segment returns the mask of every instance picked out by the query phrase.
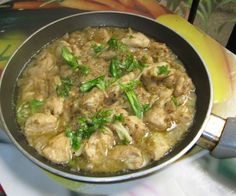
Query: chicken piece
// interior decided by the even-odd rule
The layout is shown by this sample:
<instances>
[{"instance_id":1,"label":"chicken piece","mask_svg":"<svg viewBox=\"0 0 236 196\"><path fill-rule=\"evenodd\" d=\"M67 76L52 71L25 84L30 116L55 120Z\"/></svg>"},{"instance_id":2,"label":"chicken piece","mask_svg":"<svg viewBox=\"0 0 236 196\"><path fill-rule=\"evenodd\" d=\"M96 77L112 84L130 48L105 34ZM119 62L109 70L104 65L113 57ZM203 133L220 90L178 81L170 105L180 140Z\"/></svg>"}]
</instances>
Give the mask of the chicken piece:
<instances>
[{"instance_id":1,"label":"chicken piece","mask_svg":"<svg viewBox=\"0 0 236 196\"><path fill-rule=\"evenodd\" d=\"M156 94L159 98L157 102L155 104L159 106L157 107L161 107L163 108L168 101L171 100L172 94L173 94L173 90L171 89L169 89L164 86L159 86L158 90Z\"/></svg>"},{"instance_id":2,"label":"chicken piece","mask_svg":"<svg viewBox=\"0 0 236 196\"><path fill-rule=\"evenodd\" d=\"M55 57L51 54L47 52L43 52L36 61L37 66L30 67L27 72L30 76L34 77L34 76L38 78L46 78L46 75L50 74L48 73L53 71L55 71L54 72L58 70L56 66L55 65ZM55 69L55 70L52 69L56 68Z\"/></svg>"},{"instance_id":3,"label":"chicken piece","mask_svg":"<svg viewBox=\"0 0 236 196\"><path fill-rule=\"evenodd\" d=\"M75 55L77 57L81 56L81 51L77 45L76 44L72 44L74 45L71 45L71 49L74 56ZM80 61L80 63L81 63L81 62Z\"/></svg>"},{"instance_id":4,"label":"chicken piece","mask_svg":"<svg viewBox=\"0 0 236 196\"><path fill-rule=\"evenodd\" d=\"M54 97L49 97L51 98L47 99L45 107L50 110L51 114L55 115L56 116L60 115L63 111L64 98L60 97L52 96Z\"/></svg>"},{"instance_id":5,"label":"chicken piece","mask_svg":"<svg viewBox=\"0 0 236 196\"><path fill-rule=\"evenodd\" d=\"M109 150L113 147L114 143L114 140L113 133L107 128L104 132L98 131L93 134L89 139L85 145L84 150L85 153L87 157L92 163L96 164L102 162L107 155L108 151Z\"/></svg>"},{"instance_id":6,"label":"chicken piece","mask_svg":"<svg viewBox=\"0 0 236 196\"><path fill-rule=\"evenodd\" d=\"M117 102L115 103L108 107L110 108L107 109L110 109L114 111L114 113L110 116L113 117L113 115L118 115L122 114L124 117L127 116L128 116L128 112L123 108L121 106L119 102Z\"/></svg>"},{"instance_id":7,"label":"chicken piece","mask_svg":"<svg viewBox=\"0 0 236 196\"><path fill-rule=\"evenodd\" d=\"M135 116L127 116L126 118L125 116L124 122L124 126L128 128L130 134L135 141L139 141L140 140L149 133L149 130L143 122L142 120Z\"/></svg>"},{"instance_id":8,"label":"chicken piece","mask_svg":"<svg viewBox=\"0 0 236 196\"><path fill-rule=\"evenodd\" d=\"M104 58L105 60L109 60L116 56L117 55L115 51L111 50L106 51L102 52L99 56L100 58Z\"/></svg>"},{"instance_id":9,"label":"chicken piece","mask_svg":"<svg viewBox=\"0 0 236 196\"><path fill-rule=\"evenodd\" d=\"M111 36L106 29L100 28L102 29L98 29L95 35L95 38L98 42L101 41L104 43L107 43L111 37Z\"/></svg>"},{"instance_id":10,"label":"chicken piece","mask_svg":"<svg viewBox=\"0 0 236 196\"><path fill-rule=\"evenodd\" d=\"M33 99L42 100L47 98L48 96L48 84L47 80L44 79L39 77L34 77L32 78L28 78L21 84L22 86L21 99L24 101L32 100Z\"/></svg>"},{"instance_id":11,"label":"chicken piece","mask_svg":"<svg viewBox=\"0 0 236 196\"><path fill-rule=\"evenodd\" d=\"M150 41L145 35L139 32L138 33L134 33L129 35L121 40L121 42L131 47L133 47L144 48L149 47Z\"/></svg>"},{"instance_id":12,"label":"chicken piece","mask_svg":"<svg viewBox=\"0 0 236 196\"><path fill-rule=\"evenodd\" d=\"M115 102L117 99L121 94L122 93L120 88L119 85L115 84L116 85L112 85L107 91L110 101L111 99ZM120 78L119 81L121 83L128 83L129 81L134 80L137 76L135 72L131 72L127 74Z\"/></svg>"},{"instance_id":13,"label":"chicken piece","mask_svg":"<svg viewBox=\"0 0 236 196\"><path fill-rule=\"evenodd\" d=\"M38 113L36 113L34 114L26 120L25 127L25 134L28 135L35 135L40 133L41 134L44 132L52 132L56 131L58 123L56 117L50 114Z\"/></svg>"},{"instance_id":14,"label":"chicken piece","mask_svg":"<svg viewBox=\"0 0 236 196\"><path fill-rule=\"evenodd\" d=\"M194 114L194 111L191 111L195 109L193 109L191 110L188 106L184 105L177 107L176 111L175 112L170 114L170 119L171 117L172 121L176 121L179 124L187 123L191 122L192 119Z\"/></svg>"},{"instance_id":15,"label":"chicken piece","mask_svg":"<svg viewBox=\"0 0 236 196\"><path fill-rule=\"evenodd\" d=\"M99 89L95 88L93 88L90 92L86 93L85 94L82 99L81 102L81 107L84 112L89 111L90 113L94 113L99 110L102 106L102 104L105 98L105 96L104 92Z\"/></svg>"},{"instance_id":16,"label":"chicken piece","mask_svg":"<svg viewBox=\"0 0 236 196\"><path fill-rule=\"evenodd\" d=\"M142 61L143 59L144 63L149 64L153 64L154 63L153 60L152 56L149 54L144 54L142 57ZM142 53L143 53L143 51L139 51Z\"/></svg>"},{"instance_id":17,"label":"chicken piece","mask_svg":"<svg viewBox=\"0 0 236 196\"><path fill-rule=\"evenodd\" d=\"M168 88L173 88L175 85L176 79L176 75L174 74L167 77L168 78L163 79L163 84Z\"/></svg>"},{"instance_id":18,"label":"chicken piece","mask_svg":"<svg viewBox=\"0 0 236 196\"><path fill-rule=\"evenodd\" d=\"M170 148L167 141L161 133L154 133L148 138L147 139L145 143L146 145L146 149L148 153L149 154L151 159L156 160L158 160L166 154L170 149Z\"/></svg>"},{"instance_id":19,"label":"chicken piece","mask_svg":"<svg viewBox=\"0 0 236 196\"><path fill-rule=\"evenodd\" d=\"M72 151L70 143L70 139L67 137L66 137L64 133L62 133L52 138L47 145L42 151L43 154L46 158L55 163L67 163L72 157Z\"/></svg>"},{"instance_id":20,"label":"chicken piece","mask_svg":"<svg viewBox=\"0 0 236 196\"><path fill-rule=\"evenodd\" d=\"M59 40L61 41L57 41L55 44L57 45L55 51L56 56L60 58L61 58L61 52L63 47L66 47L71 53L72 51L70 47L70 44L67 42L63 40Z\"/></svg>"},{"instance_id":21,"label":"chicken piece","mask_svg":"<svg viewBox=\"0 0 236 196\"><path fill-rule=\"evenodd\" d=\"M48 79L48 90L49 96L53 95L56 96L57 94L56 90L57 86L61 84L61 80L59 76L53 76L49 78Z\"/></svg>"},{"instance_id":22,"label":"chicken piece","mask_svg":"<svg viewBox=\"0 0 236 196\"><path fill-rule=\"evenodd\" d=\"M192 89L193 89L193 85L191 79L189 78L188 77L186 74L181 74L177 79L175 85L174 95L177 97L178 96L185 94Z\"/></svg>"},{"instance_id":23,"label":"chicken piece","mask_svg":"<svg viewBox=\"0 0 236 196\"><path fill-rule=\"evenodd\" d=\"M142 86L138 86L135 88L135 92L138 97L138 99L142 105L147 104L149 104L151 99L151 94L145 90Z\"/></svg>"},{"instance_id":24,"label":"chicken piece","mask_svg":"<svg viewBox=\"0 0 236 196\"><path fill-rule=\"evenodd\" d=\"M165 62L160 62L162 63L153 64L144 70L142 74L141 79L145 87L149 92L156 91L156 86L160 83L158 82L162 81L167 78L173 75L175 71L174 69L170 68L168 64Z\"/></svg>"},{"instance_id":25,"label":"chicken piece","mask_svg":"<svg viewBox=\"0 0 236 196\"><path fill-rule=\"evenodd\" d=\"M175 104L173 101L174 100L169 100L165 105L165 110L167 113L171 113L175 111L177 106Z\"/></svg>"},{"instance_id":26,"label":"chicken piece","mask_svg":"<svg viewBox=\"0 0 236 196\"><path fill-rule=\"evenodd\" d=\"M154 131L162 131L166 130L169 126L169 122L167 120L167 114L164 110L163 108L155 107L155 106L153 107L145 113L144 120L145 123L147 123L148 128Z\"/></svg>"},{"instance_id":27,"label":"chicken piece","mask_svg":"<svg viewBox=\"0 0 236 196\"><path fill-rule=\"evenodd\" d=\"M160 81L164 79L165 78L170 77L168 76L173 75L174 70L172 69L168 63L164 62L159 62L161 63L156 63L151 65L151 66L147 68L143 71L143 75L144 77L148 77L152 79L153 80Z\"/></svg>"},{"instance_id":28,"label":"chicken piece","mask_svg":"<svg viewBox=\"0 0 236 196\"><path fill-rule=\"evenodd\" d=\"M129 145L117 145L111 150L110 155L113 160L115 160L123 162L127 167L127 168L132 170L141 168L144 164L144 160L141 151L137 148L133 146Z\"/></svg>"}]
</instances>

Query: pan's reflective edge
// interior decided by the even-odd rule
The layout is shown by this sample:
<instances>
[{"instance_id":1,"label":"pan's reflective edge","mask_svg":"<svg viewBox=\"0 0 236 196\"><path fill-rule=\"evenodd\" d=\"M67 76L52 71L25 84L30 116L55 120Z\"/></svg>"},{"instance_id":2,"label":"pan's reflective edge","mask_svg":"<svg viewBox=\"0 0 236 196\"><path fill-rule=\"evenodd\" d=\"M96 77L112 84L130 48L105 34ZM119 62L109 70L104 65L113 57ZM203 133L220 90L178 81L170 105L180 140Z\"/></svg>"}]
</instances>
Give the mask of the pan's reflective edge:
<instances>
[{"instance_id":1,"label":"pan's reflective edge","mask_svg":"<svg viewBox=\"0 0 236 196\"><path fill-rule=\"evenodd\" d=\"M186 41L183 37L172 30L156 21L146 17L123 12L105 11L96 11L71 15L52 22L38 30L27 39L23 43L13 54L3 72L0 84L0 116L4 127L9 137L21 152L32 161L39 166L57 175L74 180L93 183L107 183L118 182L137 178L145 176L157 171L175 161L185 154L198 140L202 134L204 126L206 124L210 114L212 106L212 87L208 71L203 60L191 44ZM100 26L109 26L109 24L124 26L129 23L131 28L137 27L136 29L146 34L156 30L151 27L155 27L163 30L172 36L168 40L174 47L176 39L182 43L176 43L175 49L179 51L179 55L182 48L178 49L178 44L184 46L186 56L192 55L193 59L187 59L188 57L183 57L188 61L200 67L195 67L193 66L186 71L192 72L191 73L192 78L198 88L196 87L198 100L197 98L197 106L196 119L192 126L193 131L175 150L159 161L141 169L131 172L118 174L111 176L106 175L100 176L94 176L81 173L77 174L67 170L67 171L61 167L51 163L36 153L34 150L27 146L26 140L16 124L15 120L15 109L12 105L14 100L13 93L15 89L15 82L27 62L25 60L24 65L20 65L15 68L13 64L19 60L19 55L26 55L28 59L34 54L26 54L25 48L29 50L34 47L29 44L33 40L40 34L43 35L43 33L49 31L48 29L53 28L61 23L81 19L79 18L86 19L96 18L97 20L95 25ZM79 21L84 24L91 23L92 25L93 21ZM207 92L200 92L201 89L205 89ZM148 25L149 31L144 28ZM56 38L55 35L49 35L52 37ZM10 73L13 69L15 73ZM151 35L155 37L154 33ZM164 37L167 35L161 35ZM198 70L200 74L197 73ZM199 99L204 99L203 101Z\"/></svg>"}]
</instances>

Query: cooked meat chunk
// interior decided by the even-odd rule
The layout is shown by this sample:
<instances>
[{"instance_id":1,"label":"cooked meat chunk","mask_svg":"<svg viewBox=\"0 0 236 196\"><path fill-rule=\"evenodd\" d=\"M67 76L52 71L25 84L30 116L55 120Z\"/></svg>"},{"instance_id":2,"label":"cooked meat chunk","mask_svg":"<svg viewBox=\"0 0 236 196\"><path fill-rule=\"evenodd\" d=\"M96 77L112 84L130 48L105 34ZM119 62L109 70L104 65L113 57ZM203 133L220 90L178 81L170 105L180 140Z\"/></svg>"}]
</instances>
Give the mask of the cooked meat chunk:
<instances>
[{"instance_id":1,"label":"cooked meat chunk","mask_svg":"<svg viewBox=\"0 0 236 196\"><path fill-rule=\"evenodd\" d=\"M111 152L111 155L112 159L123 162L127 167L127 168L132 170L140 168L144 165L144 160L141 151L137 148L133 146L129 145L130 146L122 145L116 145Z\"/></svg>"},{"instance_id":2,"label":"cooked meat chunk","mask_svg":"<svg viewBox=\"0 0 236 196\"><path fill-rule=\"evenodd\" d=\"M54 116L50 114L38 113L36 113L32 115L32 116L28 118L25 124L25 134L28 135L32 135L41 133L41 134L45 132L52 132L56 131L57 125L57 118Z\"/></svg>"},{"instance_id":3,"label":"cooked meat chunk","mask_svg":"<svg viewBox=\"0 0 236 196\"><path fill-rule=\"evenodd\" d=\"M49 109L52 114L56 116L60 115L63 111L63 107L64 99L65 98L59 97L53 96L55 97L51 97L47 100L46 104L46 108Z\"/></svg>"},{"instance_id":4,"label":"cooked meat chunk","mask_svg":"<svg viewBox=\"0 0 236 196\"><path fill-rule=\"evenodd\" d=\"M70 45L67 41L63 40L59 40L61 41L57 41L55 52L55 53L59 59L60 57L61 59L61 52L63 47L66 47L71 53L72 51L70 47Z\"/></svg>"},{"instance_id":5,"label":"cooked meat chunk","mask_svg":"<svg viewBox=\"0 0 236 196\"><path fill-rule=\"evenodd\" d=\"M29 69L28 72L29 75L34 76L41 78L45 78L53 69L57 69L55 65L55 58L51 53L45 52L37 59L38 64L39 64L38 66L34 66Z\"/></svg>"},{"instance_id":6,"label":"cooked meat chunk","mask_svg":"<svg viewBox=\"0 0 236 196\"><path fill-rule=\"evenodd\" d=\"M144 69L144 70L141 77L142 82L143 82L146 89L151 92L154 88L155 92L158 87L157 87L161 81L173 75L174 74L174 70L165 62L159 62L161 63L156 63Z\"/></svg>"},{"instance_id":7,"label":"cooked meat chunk","mask_svg":"<svg viewBox=\"0 0 236 196\"><path fill-rule=\"evenodd\" d=\"M44 148L42 152L43 152L44 156L50 160L55 163L67 163L72 157L72 152L69 138L64 135L66 134L62 133L50 140L46 147Z\"/></svg>"},{"instance_id":8,"label":"cooked meat chunk","mask_svg":"<svg viewBox=\"0 0 236 196\"><path fill-rule=\"evenodd\" d=\"M156 93L159 98L156 103L156 105L158 105L160 107L166 106L165 105L169 100L171 100L172 94L173 94L173 90L171 89L169 89L163 86L160 86L159 89L160 90Z\"/></svg>"},{"instance_id":9,"label":"cooked meat chunk","mask_svg":"<svg viewBox=\"0 0 236 196\"><path fill-rule=\"evenodd\" d=\"M142 120L135 116L127 116L126 118L125 116L124 123L125 127L127 127L129 131L129 132L134 140L138 141L142 139L146 135L150 132L149 131L148 127L144 124Z\"/></svg>"},{"instance_id":10,"label":"cooked meat chunk","mask_svg":"<svg viewBox=\"0 0 236 196\"><path fill-rule=\"evenodd\" d=\"M61 80L60 77L56 76L51 76L53 77L48 78L48 84L49 84L48 88L48 92L49 96L55 96L57 94L56 90L57 86L61 84Z\"/></svg>"},{"instance_id":11,"label":"cooked meat chunk","mask_svg":"<svg viewBox=\"0 0 236 196\"><path fill-rule=\"evenodd\" d=\"M22 92L19 94L21 95L21 99L25 101L31 100L33 99L42 100L48 97L48 84L47 80L44 79L39 77L32 77L34 78L30 78L22 83L25 86L22 88Z\"/></svg>"},{"instance_id":12,"label":"cooked meat chunk","mask_svg":"<svg viewBox=\"0 0 236 196\"><path fill-rule=\"evenodd\" d=\"M122 114L124 117L127 116L128 116L128 112L122 107L121 106L119 103L120 102L117 102L115 103L108 108L114 111L114 112L112 116L113 118L114 115L118 115Z\"/></svg>"},{"instance_id":13,"label":"cooked meat chunk","mask_svg":"<svg viewBox=\"0 0 236 196\"><path fill-rule=\"evenodd\" d=\"M88 158L92 163L97 164L103 161L105 156L107 155L109 149L110 149L113 147L114 143L113 133L109 130L107 129L103 132L97 131L91 136L85 145L85 153Z\"/></svg>"},{"instance_id":14,"label":"cooked meat chunk","mask_svg":"<svg viewBox=\"0 0 236 196\"><path fill-rule=\"evenodd\" d=\"M109 41L108 40L112 37L111 36L106 29L101 29L103 28L99 29L95 36L96 41L97 40L101 40L105 43Z\"/></svg>"},{"instance_id":15,"label":"cooked meat chunk","mask_svg":"<svg viewBox=\"0 0 236 196\"><path fill-rule=\"evenodd\" d=\"M135 92L137 95L138 99L141 103L142 105L149 104L151 102L152 98L151 94L145 90L146 89L141 86L137 86L135 90Z\"/></svg>"},{"instance_id":16,"label":"cooked meat chunk","mask_svg":"<svg viewBox=\"0 0 236 196\"><path fill-rule=\"evenodd\" d=\"M180 74L177 80L176 79L174 94L175 96L179 96L185 94L193 88L193 85L191 79L188 78L186 74Z\"/></svg>"},{"instance_id":17,"label":"cooked meat chunk","mask_svg":"<svg viewBox=\"0 0 236 196\"><path fill-rule=\"evenodd\" d=\"M105 96L104 92L99 89L95 88L93 89L89 92L84 95L81 101L81 107L83 110L84 111L85 109L85 113L87 111L93 112L91 113L94 113L99 110L100 107L101 109L102 104L103 100L104 102Z\"/></svg>"},{"instance_id":18,"label":"cooked meat chunk","mask_svg":"<svg viewBox=\"0 0 236 196\"><path fill-rule=\"evenodd\" d=\"M167 114L164 110L164 109L157 107L153 107L148 111L147 111L144 117L144 122L148 124L147 125L149 128L150 129L154 131L154 130L159 131L163 131L167 129L169 125L168 121L167 120Z\"/></svg>"},{"instance_id":19,"label":"cooked meat chunk","mask_svg":"<svg viewBox=\"0 0 236 196\"><path fill-rule=\"evenodd\" d=\"M163 80L165 78L173 74L173 70L169 67L168 63L164 62L159 62L161 63L155 63L150 66L143 71L143 77L147 77L157 81Z\"/></svg>"},{"instance_id":20,"label":"cooked meat chunk","mask_svg":"<svg viewBox=\"0 0 236 196\"><path fill-rule=\"evenodd\" d=\"M150 41L144 34L140 33L134 33L132 34L131 34L121 40L123 43L129 46L134 47L145 48L149 46Z\"/></svg>"},{"instance_id":21,"label":"cooked meat chunk","mask_svg":"<svg viewBox=\"0 0 236 196\"><path fill-rule=\"evenodd\" d=\"M146 148L151 159L156 160L158 160L166 154L169 150L169 145L165 138L162 134L158 133L155 133L151 135L152 136L148 138L145 144L146 144Z\"/></svg>"},{"instance_id":22,"label":"cooked meat chunk","mask_svg":"<svg viewBox=\"0 0 236 196\"><path fill-rule=\"evenodd\" d=\"M174 100L168 100L170 101L166 102L165 107L166 112L169 113L170 113L176 110L176 106L177 107L173 101Z\"/></svg>"},{"instance_id":23,"label":"cooked meat chunk","mask_svg":"<svg viewBox=\"0 0 236 196\"><path fill-rule=\"evenodd\" d=\"M174 113L171 113L170 116L172 120L177 122L178 123L186 123L190 121L191 121L191 120L193 117L193 110L195 109L188 109L190 108L185 105L184 105L177 107L177 108Z\"/></svg>"},{"instance_id":24,"label":"cooked meat chunk","mask_svg":"<svg viewBox=\"0 0 236 196\"><path fill-rule=\"evenodd\" d=\"M118 100L117 99L121 94L122 93L120 88L119 85L113 85L109 88L108 88L107 92L110 99L112 99L114 101ZM132 80L136 79L137 75L133 72L131 72L127 74L119 79L119 82L122 83L126 84L127 83L131 81Z\"/></svg>"},{"instance_id":25,"label":"cooked meat chunk","mask_svg":"<svg viewBox=\"0 0 236 196\"><path fill-rule=\"evenodd\" d=\"M110 50L102 52L99 56L101 58L105 58L103 59L110 60L111 59L117 55L115 51Z\"/></svg>"}]
</instances>

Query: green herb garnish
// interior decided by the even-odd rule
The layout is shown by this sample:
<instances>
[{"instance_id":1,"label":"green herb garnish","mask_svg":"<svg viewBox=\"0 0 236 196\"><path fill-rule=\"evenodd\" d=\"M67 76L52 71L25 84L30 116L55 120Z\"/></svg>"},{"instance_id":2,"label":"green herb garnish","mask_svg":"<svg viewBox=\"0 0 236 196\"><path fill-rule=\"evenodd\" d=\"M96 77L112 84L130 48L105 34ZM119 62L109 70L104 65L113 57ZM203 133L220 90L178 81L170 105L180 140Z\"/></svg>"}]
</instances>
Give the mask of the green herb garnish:
<instances>
[{"instance_id":1,"label":"green herb garnish","mask_svg":"<svg viewBox=\"0 0 236 196\"><path fill-rule=\"evenodd\" d=\"M71 145L74 150L78 150L80 148L81 142L81 138L77 136L76 132L73 132L72 129L68 128L65 129L65 134L70 140Z\"/></svg>"},{"instance_id":2,"label":"green herb garnish","mask_svg":"<svg viewBox=\"0 0 236 196\"><path fill-rule=\"evenodd\" d=\"M116 50L118 50L122 52L126 52L127 50L127 46L121 42L116 38L113 37L107 42L109 46L109 49Z\"/></svg>"},{"instance_id":3,"label":"green herb garnish","mask_svg":"<svg viewBox=\"0 0 236 196\"><path fill-rule=\"evenodd\" d=\"M134 89L140 82L136 80L135 82L134 80L126 84L120 84L121 89L123 90L133 110L135 114L138 118L142 118L143 116L143 108L140 102L139 101L137 96L134 90Z\"/></svg>"},{"instance_id":4,"label":"green herb garnish","mask_svg":"<svg viewBox=\"0 0 236 196\"><path fill-rule=\"evenodd\" d=\"M128 139L124 139L120 141L120 144L125 145L131 144L130 143L130 141L126 140Z\"/></svg>"},{"instance_id":5,"label":"green herb garnish","mask_svg":"<svg viewBox=\"0 0 236 196\"><path fill-rule=\"evenodd\" d=\"M124 62L124 64L125 70L129 72L135 70L133 69L138 69L142 70L143 68L147 67L147 65L140 62L141 61L136 60L132 54L129 54L126 58Z\"/></svg>"},{"instance_id":6,"label":"green herb garnish","mask_svg":"<svg viewBox=\"0 0 236 196\"><path fill-rule=\"evenodd\" d=\"M83 92L87 92L91 90L92 88L97 87L102 90L104 91L106 89L105 76L100 76L92 80L90 80L88 81L83 83L80 87L80 91Z\"/></svg>"},{"instance_id":7,"label":"green herb garnish","mask_svg":"<svg viewBox=\"0 0 236 196\"><path fill-rule=\"evenodd\" d=\"M30 108L32 113L35 113L43 106L44 102L36 99L34 99L30 101L29 104Z\"/></svg>"},{"instance_id":8,"label":"green herb garnish","mask_svg":"<svg viewBox=\"0 0 236 196\"><path fill-rule=\"evenodd\" d=\"M158 68L158 73L157 71L158 75L164 75L165 76L169 74L170 72L170 70L169 70L167 65L163 65L159 67Z\"/></svg>"},{"instance_id":9,"label":"green herb garnish","mask_svg":"<svg viewBox=\"0 0 236 196\"><path fill-rule=\"evenodd\" d=\"M110 73L112 76L113 77L118 78L125 74L125 73L133 71L136 69L140 69L141 70L147 66L147 65L142 63L136 59L135 58L132 54L129 54L122 63L117 57L115 57L111 60L109 70L110 68Z\"/></svg>"},{"instance_id":10,"label":"green herb garnish","mask_svg":"<svg viewBox=\"0 0 236 196\"><path fill-rule=\"evenodd\" d=\"M95 53L97 54L101 52L105 47L104 45L100 44L92 44L92 47Z\"/></svg>"},{"instance_id":11,"label":"green herb garnish","mask_svg":"<svg viewBox=\"0 0 236 196\"><path fill-rule=\"evenodd\" d=\"M68 78L64 78L62 79L61 80L61 84L59 85L57 85L56 90L58 96L65 97L69 96L69 93L71 89L73 84L72 82L73 81Z\"/></svg>"},{"instance_id":12,"label":"green herb garnish","mask_svg":"<svg viewBox=\"0 0 236 196\"><path fill-rule=\"evenodd\" d=\"M74 56L68 49L69 48L63 47L61 51L61 55L65 62L74 70L75 70L79 69L81 72L81 73L86 75L88 74L90 70L86 65L82 65L78 63L77 59L78 58Z\"/></svg>"},{"instance_id":13,"label":"green herb garnish","mask_svg":"<svg viewBox=\"0 0 236 196\"><path fill-rule=\"evenodd\" d=\"M111 77L117 78L121 76L122 74L121 65L122 65L120 61L117 57L116 57L112 59L110 63L109 70L110 68L110 74L113 76Z\"/></svg>"},{"instance_id":14,"label":"green herb garnish","mask_svg":"<svg viewBox=\"0 0 236 196\"><path fill-rule=\"evenodd\" d=\"M95 131L103 129L106 125L107 124L111 122L113 120L110 118L112 111L113 110L102 110L95 114L92 118L80 117L78 119L78 127L74 132L72 129L68 128L65 129L65 135L69 138L70 138L72 148L76 150L80 148L81 141L84 139L88 139Z\"/></svg>"},{"instance_id":15,"label":"green herb garnish","mask_svg":"<svg viewBox=\"0 0 236 196\"><path fill-rule=\"evenodd\" d=\"M123 114L119 114L121 115L114 115L113 120L114 124L116 122L123 122L124 121L124 117Z\"/></svg>"},{"instance_id":16,"label":"green herb garnish","mask_svg":"<svg viewBox=\"0 0 236 196\"><path fill-rule=\"evenodd\" d=\"M179 106L179 104L176 97L174 96L172 96L171 99L175 106Z\"/></svg>"},{"instance_id":17,"label":"green herb garnish","mask_svg":"<svg viewBox=\"0 0 236 196\"><path fill-rule=\"evenodd\" d=\"M38 112L39 109L43 106L44 102L45 101L36 100L38 99L33 99L33 100L25 102L18 107L17 110L17 120L19 124L23 125L28 117L33 114L37 112Z\"/></svg>"},{"instance_id":18,"label":"green herb garnish","mask_svg":"<svg viewBox=\"0 0 236 196\"><path fill-rule=\"evenodd\" d=\"M148 111L151 107L151 105L149 104L144 104L143 107L143 111L144 113Z\"/></svg>"}]
</instances>

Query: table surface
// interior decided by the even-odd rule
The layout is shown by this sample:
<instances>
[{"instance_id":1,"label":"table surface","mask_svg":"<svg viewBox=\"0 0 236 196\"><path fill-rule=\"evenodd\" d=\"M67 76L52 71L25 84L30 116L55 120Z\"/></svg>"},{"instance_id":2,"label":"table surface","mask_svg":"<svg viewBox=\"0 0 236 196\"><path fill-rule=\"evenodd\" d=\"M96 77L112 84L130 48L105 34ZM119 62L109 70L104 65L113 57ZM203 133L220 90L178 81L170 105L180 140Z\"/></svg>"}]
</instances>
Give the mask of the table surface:
<instances>
[{"instance_id":1,"label":"table surface","mask_svg":"<svg viewBox=\"0 0 236 196\"><path fill-rule=\"evenodd\" d=\"M99 193L108 193L114 195L142 195L146 194L151 195L202 195L206 194L213 195L236 195L236 159L220 161L209 156L207 152L196 147L180 161L150 177L125 184L118 190L111 186L99 187ZM231 116L236 116L236 108L235 104L236 98L236 56L217 43L217 42L188 23L182 18L176 15L170 14L168 10L160 9L158 13L151 11L152 4L147 3L147 5L143 5L149 11L141 13L157 19L158 23L159 22L171 28L175 31L180 34L191 43L201 56L209 69L213 85L214 93L214 101L213 112L225 118ZM5 142L7 138L1 129L0 134L0 169L1 173L0 178L0 183L8 195L38 195L69 195L70 193L60 185L51 180L48 176L24 157L10 144ZM75 13L81 12L81 5L76 4L66 4L65 0L63 7L55 9L17 10L5 10L1 12L0 23L0 70L4 68L8 58L26 37L40 27L58 18ZM94 186L85 185L80 191L85 191L93 194ZM48 6L58 7L56 3ZM73 7L78 9L70 9L64 7ZM122 7L123 11L127 11L126 7ZM129 8L130 13L135 11ZM70 188L78 190L75 186Z\"/></svg>"}]
</instances>

